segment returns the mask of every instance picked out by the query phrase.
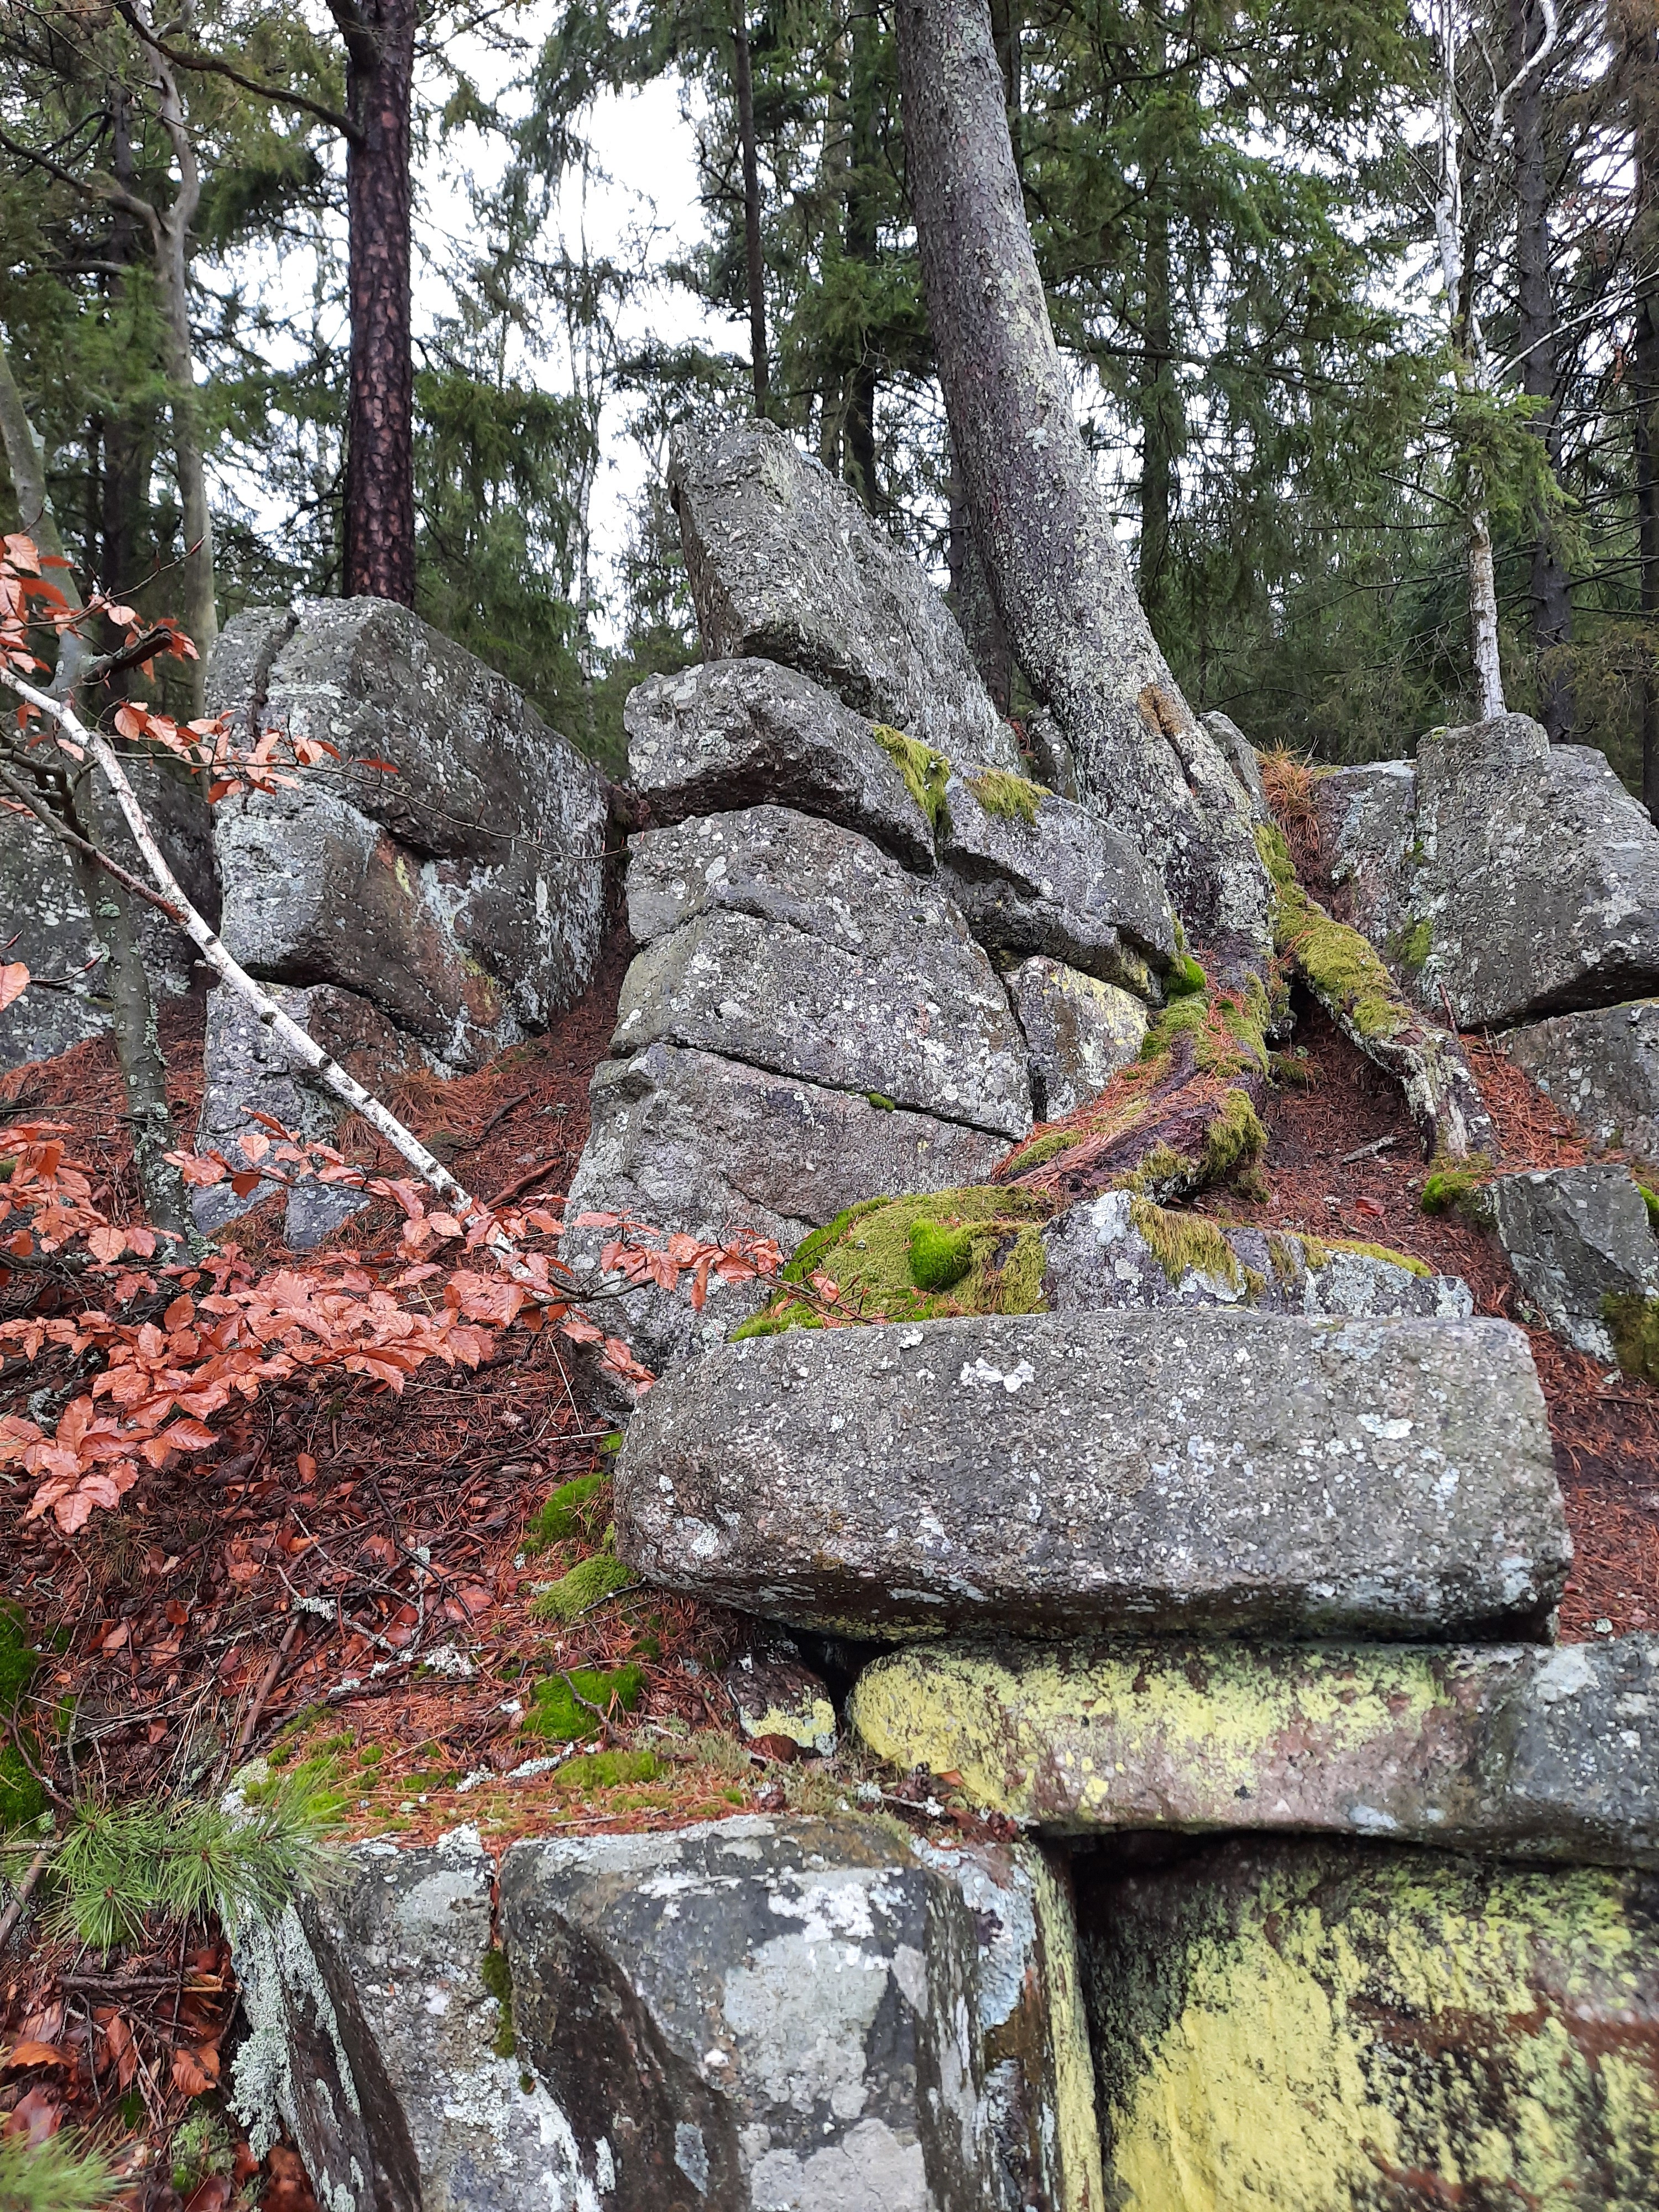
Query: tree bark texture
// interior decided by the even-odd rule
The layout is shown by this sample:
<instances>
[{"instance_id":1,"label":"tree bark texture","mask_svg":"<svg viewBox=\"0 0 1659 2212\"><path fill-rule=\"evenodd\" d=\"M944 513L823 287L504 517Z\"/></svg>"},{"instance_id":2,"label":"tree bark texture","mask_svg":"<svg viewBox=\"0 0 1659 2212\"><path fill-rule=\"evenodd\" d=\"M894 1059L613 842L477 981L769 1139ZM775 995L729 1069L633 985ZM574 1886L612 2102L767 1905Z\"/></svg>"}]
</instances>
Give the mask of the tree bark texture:
<instances>
[{"instance_id":1,"label":"tree bark texture","mask_svg":"<svg viewBox=\"0 0 1659 2212\"><path fill-rule=\"evenodd\" d=\"M1643 763L1643 799L1654 820L1659 821L1659 24L1650 6L1627 10L1623 53L1632 109L1634 165L1634 205L1630 241L1635 294L1632 351L1640 606L1644 635L1638 686Z\"/></svg>"},{"instance_id":2,"label":"tree bark texture","mask_svg":"<svg viewBox=\"0 0 1659 2212\"><path fill-rule=\"evenodd\" d=\"M769 364L767 333L760 191L750 41L743 0L739 0L734 20L734 82L737 100L744 195L745 263L750 333L752 386L755 413L763 419L769 415Z\"/></svg>"},{"instance_id":3,"label":"tree bark texture","mask_svg":"<svg viewBox=\"0 0 1659 2212\"><path fill-rule=\"evenodd\" d=\"M1521 80L1512 106L1516 208L1517 339L1522 391L1549 404L1534 421L1554 473L1559 477L1561 441L1557 405L1556 340L1546 143L1545 76L1540 70ZM1572 637L1569 574L1559 558L1551 517L1535 515L1529 574L1531 641L1537 670L1540 718L1553 742L1570 737L1573 718L1572 692L1561 653ZM1543 27L1535 0L1509 0L1510 62L1516 78L1539 45Z\"/></svg>"},{"instance_id":4,"label":"tree bark texture","mask_svg":"<svg viewBox=\"0 0 1659 2212\"><path fill-rule=\"evenodd\" d=\"M412 606L416 583L416 528L413 462L413 382L410 317L411 221L411 108L416 0L329 0L348 54L348 111L354 128L347 149L350 344L344 520L344 590L348 596L374 595Z\"/></svg>"},{"instance_id":5,"label":"tree bark texture","mask_svg":"<svg viewBox=\"0 0 1659 2212\"><path fill-rule=\"evenodd\" d=\"M1075 422L1067 380L1055 346L1015 170L1000 64L986 0L897 0L896 21L909 185L941 383L975 530L1018 659L1037 697L1050 708L1076 755L1079 783L1090 803L1153 860L1188 926L1206 937L1268 940L1270 900L1242 789L1182 696L1136 599L1105 500Z\"/></svg>"},{"instance_id":6,"label":"tree bark texture","mask_svg":"<svg viewBox=\"0 0 1659 2212\"><path fill-rule=\"evenodd\" d=\"M956 615L979 673L1000 714L1006 720L1011 711L1012 691L1012 659L1006 632L983 561L974 538L972 522L959 482L953 471L947 543L947 562Z\"/></svg>"},{"instance_id":7,"label":"tree bark texture","mask_svg":"<svg viewBox=\"0 0 1659 2212\"><path fill-rule=\"evenodd\" d=\"M878 153L877 125L878 27L872 6L853 16L849 114L850 159L846 209L845 242L848 257L873 268L878 258L878 232L873 172ZM868 511L874 513L877 502L875 413L878 377L870 331L865 331L857 356L849 362L847 374L844 439L846 478Z\"/></svg>"}]
</instances>

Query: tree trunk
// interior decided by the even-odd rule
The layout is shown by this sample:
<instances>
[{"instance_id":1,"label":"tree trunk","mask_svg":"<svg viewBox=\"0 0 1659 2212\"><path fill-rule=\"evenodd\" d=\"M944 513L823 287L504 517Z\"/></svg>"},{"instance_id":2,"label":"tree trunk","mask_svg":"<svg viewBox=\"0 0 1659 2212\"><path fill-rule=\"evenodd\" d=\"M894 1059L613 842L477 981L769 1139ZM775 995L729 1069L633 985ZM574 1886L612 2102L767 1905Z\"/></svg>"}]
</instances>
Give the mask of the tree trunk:
<instances>
[{"instance_id":1,"label":"tree trunk","mask_svg":"<svg viewBox=\"0 0 1659 2212\"><path fill-rule=\"evenodd\" d=\"M845 244L848 257L873 269L878 259L878 229L873 172L878 153L877 128L878 25L872 7L865 7L853 17L851 42L850 160L846 209ZM849 362L847 378L844 437L846 477L867 510L874 513L877 504L875 410L878 379L870 332L866 329L857 357Z\"/></svg>"},{"instance_id":2,"label":"tree trunk","mask_svg":"<svg viewBox=\"0 0 1659 2212\"><path fill-rule=\"evenodd\" d=\"M974 538L971 520L957 475L952 471L946 556L956 615L975 663L1000 715L1008 718L1012 694L1012 659L1006 632L983 561Z\"/></svg>"},{"instance_id":3,"label":"tree trunk","mask_svg":"<svg viewBox=\"0 0 1659 2212\"><path fill-rule=\"evenodd\" d=\"M1240 936L1260 947L1269 935L1269 892L1239 786L1182 697L1134 595L1108 507L1074 421L1068 382L1054 344L1022 201L987 0L898 0L896 20L909 185L941 383L975 530L1018 658L1039 700L1049 706L1076 757L1080 785L1094 807L1153 860L1190 927L1210 937Z\"/></svg>"},{"instance_id":4,"label":"tree trunk","mask_svg":"<svg viewBox=\"0 0 1659 2212\"><path fill-rule=\"evenodd\" d=\"M1555 331L1546 149L1544 72L1541 69L1522 80L1511 109L1515 145L1516 210L1517 338L1522 391L1550 404L1534 421L1556 476L1560 471L1561 439L1557 411ZM1571 685L1561 656L1571 636L1571 609L1568 574L1559 556L1552 517L1535 514L1529 580L1532 645L1538 679L1540 718L1554 742L1570 737L1574 715ZM1516 78L1538 45L1544 27L1534 0L1509 0L1510 72Z\"/></svg>"},{"instance_id":5,"label":"tree trunk","mask_svg":"<svg viewBox=\"0 0 1659 2212\"><path fill-rule=\"evenodd\" d=\"M743 0L739 0L734 20L734 80L737 100L744 197L745 261L750 332L753 400L756 416L765 418L769 412L769 380L759 180L750 41Z\"/></svg>"},{"instance_id":6,"label":"tree trunk","mask_svg":"<svg viewBox=\"0 0 1659 2212\"><path fill-rule=\"evenodd\" d=\"M1502 716L1506 711L1501 672L1498 623L1493 552L1488 519L1484 506L1477 506L1468 520L1468 553L1473 659L1478 719L1484 720Z\"/></svg>"},{"instance_id":7,"label":"tree trunk","mask_svg":"<svg viewBox=\"0 0 1659 2212\"><path fill-rule=\"evenodd\" d=\"M1659 634L1659 33L1650 9L1631 10L1625 28L1624 55L1632 117L1634 204L1630 240L1635 294L1632 354L1638 544L1639 600L1644 635L1638 688L1643 762L1643 799L1653 818L1659 823L1659 649L1653 641Z\"/></svg>"},{"instance_id":8,"label":"tree trunk","mask_svg":"<svg viewBox=\"0 0 1659 2212\"><path fill-rule=\"evenodd\" d=\"M348 596L374 595L412 606L416 583L416 529L413 464L413 385L410 317L411 217L410 139L416 0L329 0L348 52L348 112L354 127L347 149L350 342L344 519L344 590Z\"/></svg>"}]
</instances>

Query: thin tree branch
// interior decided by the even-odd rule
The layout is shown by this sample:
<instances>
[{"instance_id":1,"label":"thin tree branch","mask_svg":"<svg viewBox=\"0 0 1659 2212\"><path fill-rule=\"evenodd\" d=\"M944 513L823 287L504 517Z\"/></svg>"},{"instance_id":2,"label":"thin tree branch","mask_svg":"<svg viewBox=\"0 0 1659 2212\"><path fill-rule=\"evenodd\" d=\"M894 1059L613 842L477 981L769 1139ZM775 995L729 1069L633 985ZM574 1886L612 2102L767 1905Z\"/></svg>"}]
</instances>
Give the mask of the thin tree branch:
<instances>
[{"instance_id":1,"label":"thin tree branch","mask_svg":"<svg viewBox=\"0 0 1659 2212\"><path fill-rule=\"evenodd\" d=\"M4 766L0 766L0 787L28 809L53 836L83 854L123 885L129 892L155 908L179 927L185 927L185 913L131 873L96 846L84 839L54 816L44 800L33 793Z\"/></svg>"},{"instance_id":2,"label":"thin tree branch","mask_svg":"<svg viewBox=\"0 0 1659 2212\"><path fill-rule=\"evenodd\" d=\"M173 66L195 72L216 75L262 99L310 114L355 143L361 144L364 137L361 130L346 114L302 94L269 84L246 75L221 58L198 51L184 51L169 44L157 33L147 31L135 22L140 36ZM122 12L130 22L134 22L134 13L124 6Z\"/></svg>"}]
</instances>

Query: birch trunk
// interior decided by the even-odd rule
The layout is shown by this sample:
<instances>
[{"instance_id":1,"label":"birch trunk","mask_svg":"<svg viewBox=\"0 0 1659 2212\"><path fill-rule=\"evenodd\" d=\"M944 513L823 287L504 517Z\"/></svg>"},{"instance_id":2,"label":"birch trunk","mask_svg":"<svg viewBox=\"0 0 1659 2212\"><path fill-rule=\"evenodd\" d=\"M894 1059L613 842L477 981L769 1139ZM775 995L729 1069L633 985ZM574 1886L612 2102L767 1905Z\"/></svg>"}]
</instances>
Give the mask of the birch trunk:
<instances>
[{"instance_id":1,"label":"birch trunk","mask_svg":"<svg viewBox=\"0 0 1659 2212\"><path fill-rule=\"evenodd\" d=\"M1105 499L1076 425L1067 380L1054 343L1014 164L1002 74L987 0L897 0L896 25L909 185L941 384L974 529L1017 657L1038 699L1049 707L1076 756L1079 783L1089 802L1154 861L1188 925L1202 935L1267 943L1270 897L1240 787L1182 696L1136 599Z\"/></svg>"}]
</instances>

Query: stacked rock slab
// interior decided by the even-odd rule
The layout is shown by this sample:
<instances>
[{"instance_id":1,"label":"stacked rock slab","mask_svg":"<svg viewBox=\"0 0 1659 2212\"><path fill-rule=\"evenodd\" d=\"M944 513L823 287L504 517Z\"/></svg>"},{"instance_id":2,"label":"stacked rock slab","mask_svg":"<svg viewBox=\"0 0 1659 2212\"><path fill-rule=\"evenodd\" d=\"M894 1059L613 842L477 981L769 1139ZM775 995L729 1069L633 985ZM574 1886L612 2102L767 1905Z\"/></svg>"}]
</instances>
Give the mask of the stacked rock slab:
<instances>
[{"instance_id":1,"label":"stacked rock slab","mask_svg":"<svg viewBox=\"0 0 1659 2212\"><path fill-rule=\"evenodd\" d=\"M864 1200L981 1182L1032 1125L1034 1077L1047 1111L1097 1090L1138 1048L1176 951L1175 922L1155 874L1113 831L1025 779L951 617L923 573L816 464L765 424L677 441L672 483L708 661L637 687L625 707L631 781L653 824L629 839L629 930L641 950L625 977L610 1058L593 1077L591 1137L573 1183L569 1212L617 1214L708 1239L749 1229L792 1251L808 1232ZM704 1311L647 1285L625 1292L618 1326L648 1365L663 1370L720 1341L766 1291L714 1283ZM605 1231L572 1225L565 1256L593 1277Z\"/></svg>"},{"instance_id":2,"label":"stacked rock slab","mask_svg":"<svg viewBox=\"0 0 1659 2212\"><path fill-rule=\"evenodd\" d=\"M1103 2201L1069 1899L1030 1846L930 1847L854 1820L782 1821L745 1816L678 1832L514 1844L496 1867L470 1829L424 1850L361 1844L319 1898L239 1937L236 1966L251 2032L237 2058L233 2094L261 2149L282 2122L293 2130L320 2201L344 2212L500 2212L532 2203L551 2212L1079 2212Z\"/></svg>"},{"instance_id":3,"label":"stacked rock slab","mask_svg":"<svg viewBox=\"0 0 1659 2212\"><path fill-rule=\"evenodd\" d=\"M587 987L603 927L606 799L603 779L507 683L400 606L368 599L249 611L226 626L208 673L210 708L231 714L240 738L315 742L329 750L283 788L227 799L214 811L226 947L258 980L306 988L325 986L337 1020L348 994L361 1008L346 1027L362 1035L389 1028L386 1073L416 1053L441 1073L465 1071L549 1022ZM227 1020L210 1026L203 1136L224 1148L251 1085L281 1078L280 1064Z\"/></svg>"},{"instance_id":4,"label":"stacked rock slab","mask_svg":"<svg viewBox=\"0 0 1659 2212\"><path fill-rule=\"evenodd\" d=\"M1505 1050L1524 1072L1574 1122L1587 1145L1595 1152L1622 1151L1643 1163L1659 1163L1659 999L1644 999L1625 1004L1554 1017L1511 1030L1504 1037Z\"/></svg>"},{"instance_id":5,"label":"stacked rock slab","mask_svg":"<svg viewBox=\"0 0 1659 2212\"><path fill-rule=\"evenodd\" d=\"M1640 1372L1645 1365L1646 1316L1659 1312L1659 1252L1643 1194L1627 1169L1610 1164L1589 1164L1563 1169L1525 1171L1496 1178L1474 1194L1471 1209L1498 1241L1532 1311L1556 1334L1604 1364L1618 1361Z\"/></svg>"}]
</instances>

